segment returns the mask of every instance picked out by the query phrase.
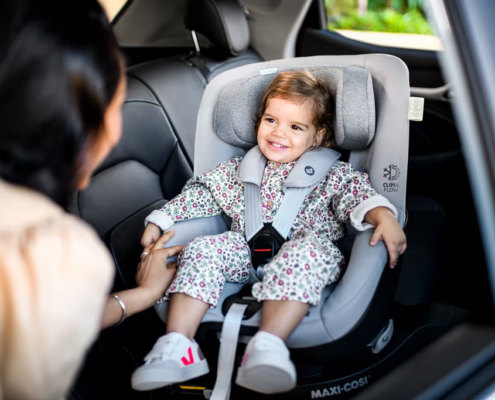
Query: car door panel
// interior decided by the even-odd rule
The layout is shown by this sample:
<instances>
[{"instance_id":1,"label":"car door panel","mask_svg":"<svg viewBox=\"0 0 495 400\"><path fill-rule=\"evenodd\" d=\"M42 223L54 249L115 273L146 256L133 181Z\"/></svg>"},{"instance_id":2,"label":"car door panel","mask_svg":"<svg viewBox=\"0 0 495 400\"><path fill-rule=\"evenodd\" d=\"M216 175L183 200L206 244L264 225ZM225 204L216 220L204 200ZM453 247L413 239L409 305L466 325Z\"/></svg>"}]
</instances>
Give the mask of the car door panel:
<instances>
[{"instance_id":1,"label":"car door panel","mask_svg":"<svg viewBox=\"0 0 495 400\"><path fill-rule=\"evenodd\" d=\"M416 87L435 88L445 85L439 66L436 52L424 50L405 49L375 45L351 39L332 31L308 28L300 35L296 52L298 56L329 55L345 55L377 53L394 55L402 59L408 67L410 72L410 86Z\"/></svg>"}]
</instances>

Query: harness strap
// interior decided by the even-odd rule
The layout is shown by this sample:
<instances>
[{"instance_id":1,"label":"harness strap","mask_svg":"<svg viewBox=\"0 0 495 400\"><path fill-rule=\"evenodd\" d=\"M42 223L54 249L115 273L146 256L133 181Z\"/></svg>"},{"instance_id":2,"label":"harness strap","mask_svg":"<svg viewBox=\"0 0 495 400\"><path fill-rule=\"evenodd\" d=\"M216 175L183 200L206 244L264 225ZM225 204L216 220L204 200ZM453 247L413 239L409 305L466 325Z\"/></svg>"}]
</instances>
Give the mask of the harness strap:
<instances>
[{"instance_id":1,"label":"harness strap","mask_svg":"<svg viewBox=\"0 0 495 400\"><path fill-rule=\"evenodd\" d=\"M306 196L313 191L317 185L307 188L302 187L288 188L284 196L284 199L277 213L277 215L273 224L273 228L285 239L289 236L292 226L297 216ZM289 202L284 200L289 199Z\"/></svg>"},{"instance_id":2,"label":"harness strap","mask_svg":"<svg viewBox=\"0 0 495 400\"><path fill-rule=\"evenodd\" d=\"M230 308L225 317L222 328L220 342L221 342L218 363L217 378L210 400L229 400L230 396L232 376L233 372L239 333L244 313L248 305L244 304L234 303Z\"/></svg>"},{"instance_id":3,"label":"harness strap","mask_svg":"<svg viewBox=\"0 0 495 400\"><path fill-rule=\"evenodd\" d=\"M260 231L263 227L262 209L260 189L256 184L248 182L244 182L245 198L245 213L246 217L245 220L246 238L248 242L254 237L256 233Z\"/></svg>"}]
</instances>

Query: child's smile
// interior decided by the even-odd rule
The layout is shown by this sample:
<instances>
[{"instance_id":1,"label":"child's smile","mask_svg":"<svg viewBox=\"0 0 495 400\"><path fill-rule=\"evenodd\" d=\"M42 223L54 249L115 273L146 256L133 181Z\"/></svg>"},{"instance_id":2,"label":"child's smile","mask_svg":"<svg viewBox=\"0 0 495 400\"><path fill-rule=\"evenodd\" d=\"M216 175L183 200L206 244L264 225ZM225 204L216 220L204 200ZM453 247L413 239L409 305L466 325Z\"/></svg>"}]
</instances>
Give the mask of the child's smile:
<instances>
[{"instance_id":1,"label":"child's smile","mask_svg":"<svg viewBox=\"0 0 495 400\"><path fill-rule=\"evenodd\" d=\"M257 139L260 149L267 159L277 162L286 163L297 160L303 153L316 144L317 133L312 121L313 114L308 106L303 103L299 103L281 98L275 97L268 100L266 109L259 126Z\"/></svg>"}]
</instances>

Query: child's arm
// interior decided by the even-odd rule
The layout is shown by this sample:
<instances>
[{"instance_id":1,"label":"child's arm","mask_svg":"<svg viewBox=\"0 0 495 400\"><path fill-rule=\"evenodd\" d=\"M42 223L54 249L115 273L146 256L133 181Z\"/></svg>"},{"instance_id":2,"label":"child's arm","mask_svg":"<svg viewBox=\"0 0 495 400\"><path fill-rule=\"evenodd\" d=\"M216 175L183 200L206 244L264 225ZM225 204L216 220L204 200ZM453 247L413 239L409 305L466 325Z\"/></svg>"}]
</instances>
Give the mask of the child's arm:
<instances>
[{"instance_id":1,"label":"child's arm","mask_svg":"<svg viewBox=\"0 0 495 400\"><path fill-rule=\"evenodd\" d=\"M340 163L332 169L332 179L328 182L337 193L332 199L332 208L337 219L343 223L351 223L353 227L360 231L376 227L370 245L374 246L380 239L384 241L390 256L390 264L392 268L396 265L398 256L406 250L406 238L397 221L397 210L387 199L379 194L371 187L368 175L355 170L347 163Z\"/></svg>"},{"instance_id":2,"label":"child's arm","mask_svg":"<svg viewBox=\"0 0 495 400\"><path fill-rule=\"evenodd\" d=\"M369 211L378 207L384 207L390 209L393 215L397 215L397 211L391 203L372 188L367 174L354 170L350 164L342 162L332 168L327 186L329 192L337 192L332 196L330 205L335 216L340 223L350 223L357 231L363 231L374 227L365 220L365 216Z\"/></svg>"},{"instance_id":3,"label":"child's arm","mask_svg":"<svg viewBox=\"0 0 495 400\"><path fill-rule=\"evenodd\" d=\"M165 205L159 210L153 211L145 220L146 228L141 240L142 247L146 247L155 242L162 234L173 226L175 222L188 220L198 218L219 215L222 213L222 209L206 186L193 178L189 180L181 193Z\"/></svg>"},{"instance_id":4,"label":"child's arm","mask_svg":"<svg viewBox=\"0 0 495 400\"><path fill-rule=\"evenodd\" d=\"M234 185L229 185L230 180L234 179L236 170L238 166L240 159L234 158L201 175L195 176L188 181L180 194L166 204L159 210L153 211L145 220L146 229L142 237L141 244L145 247L155 242L164 232L172 227L175 222L218 215L222 214L235 197Z\"/></svg>"},{"instance_id":5,"label":"child's arm","mask_svg":"<svg viewBox=\"0 0 495 400\"><path fill-rule=\"evenodd\" d=\"M364 220L374 226L375 226L375 230L370 241L370 245L373 246L377 244L380 239L385 243L389 254L390 266L393 269L397 263L399 255L403 254L407 248L406 237L397 220L396 217L389 208L381 207L372 209L366 213Z\"/></svg>"}]
</instances>

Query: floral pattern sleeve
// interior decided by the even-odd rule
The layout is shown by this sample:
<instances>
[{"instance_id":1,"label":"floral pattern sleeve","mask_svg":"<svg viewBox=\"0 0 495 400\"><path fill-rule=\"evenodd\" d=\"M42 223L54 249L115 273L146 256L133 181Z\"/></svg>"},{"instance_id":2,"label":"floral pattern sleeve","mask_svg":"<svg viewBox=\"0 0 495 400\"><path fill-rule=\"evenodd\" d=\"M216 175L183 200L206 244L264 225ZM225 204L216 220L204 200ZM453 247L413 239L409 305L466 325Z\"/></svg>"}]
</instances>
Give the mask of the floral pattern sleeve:
<instances>
[{"instance_id":1,"label":"floral pattern sleeve","mask_svg":"<svg viewBox=\"0 0 495 400\"><path fill-rule=\"evenodd\" d=\"M341 162L332 168L330 172L331 176L328 183L333 186L333 189L336 194L331 198L331 206L338 221L342 223L350 223L351 214L356 207L364 201L375 196L380 196L371 186L369 179L368 174L354 170L350 164Z\"/></svg>"},{"instance_id":2,"label":"floral pattern sleeve","mask_svg":"<svg viewBox=\"0 0 495 400\"><path fill-rule=\"evenodd\" d=\"M189 180L180 194L164 205L160 211L164 212L171 217L174 222L210 216L220 215L222 213L222 209L215 199L213 195L204 184L201 180L201 176L197 177L194 177Z\"/></svg>"},{"instance_id":3,"label":"floral pattern sleeve","mask_svg":"<svg viewBox=\"0 0 495 400\"><path fill-rule=\"evenodd\" d=\"M181 193L166 204L159 210L153 211L146 219L145 223L151 222L157 225L164 231L170 228L175 222L219 215L225 212L229 214L228 210L231 208L227 205L233 202L232 198L236 191L233 190L236 172L241 159L239 156L226 162L222 163L212 170L192 178L186 183Z\"/></svg>"}]
</instances>

